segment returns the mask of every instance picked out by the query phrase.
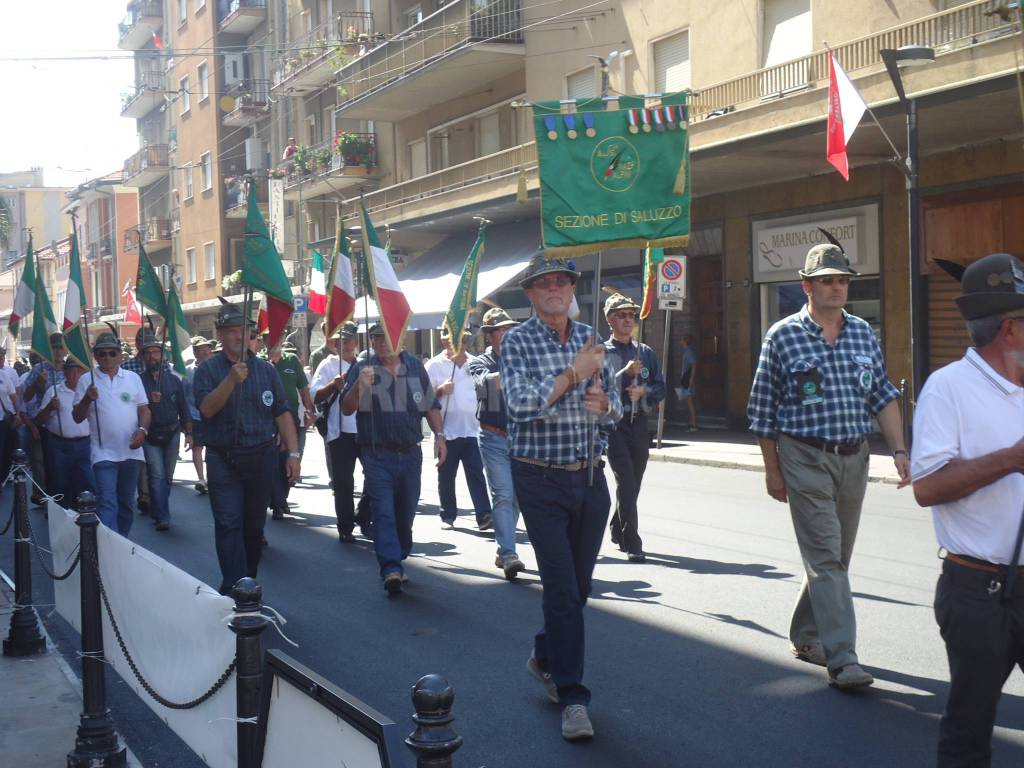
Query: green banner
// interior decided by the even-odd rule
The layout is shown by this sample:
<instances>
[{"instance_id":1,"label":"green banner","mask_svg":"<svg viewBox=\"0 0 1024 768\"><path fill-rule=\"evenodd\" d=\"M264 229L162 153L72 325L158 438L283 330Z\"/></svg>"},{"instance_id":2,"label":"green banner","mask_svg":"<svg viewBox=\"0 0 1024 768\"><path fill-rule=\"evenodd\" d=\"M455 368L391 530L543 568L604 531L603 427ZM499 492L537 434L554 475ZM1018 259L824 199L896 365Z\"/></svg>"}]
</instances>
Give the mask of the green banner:
<instances>
[{"instance_id":1,"label":"green banner","mask_svg":"<svg viewBox=\"0 0 1024 768\"><path fill-rule=\"evenodd\" d=\"M570 113L558 102L540 102L533 105L540 178L544 246L550 255L565 256L594 252L607 247L679 247L687 245L690 229L690 190L689 151L685 94L666 95L658 106L644 106L644 98L623 98L619 105L629 107L612 111L601 110L601 100L577 101L577 111Z\"/></svg>"},{"instance_id":2,"label":"green banner","mask_svg":"<svg viewBox=\"0 0 1024 768\"><path fill-rule=\"evenodd\" d=\"M486 222L481 222L478 232L478 236L467 258L454 296L449 309L443 320L443 327L447 330L452 346L453 357L457 357L462 351L465 340L463 334L470 314L477 306L477 283L480 260L484 253Z\"/></svg>"}]
</instances>

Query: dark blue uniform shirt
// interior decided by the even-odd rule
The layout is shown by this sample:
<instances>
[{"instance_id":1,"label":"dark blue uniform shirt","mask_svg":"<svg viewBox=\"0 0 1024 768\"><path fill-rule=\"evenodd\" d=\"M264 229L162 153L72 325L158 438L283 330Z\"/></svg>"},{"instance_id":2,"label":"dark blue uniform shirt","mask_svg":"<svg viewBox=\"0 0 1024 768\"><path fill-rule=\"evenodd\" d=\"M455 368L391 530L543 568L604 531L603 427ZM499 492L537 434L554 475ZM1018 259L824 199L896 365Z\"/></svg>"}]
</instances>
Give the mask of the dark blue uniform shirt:
<instances>
[{"instance_id":1,"label":"dark blue uniform shirt","mask_svg":"<svg viewBox=\"0 0 1024 768\"><path fill-rule=\"evenodd\" d=\"M639 344L639 358L641 369L639 375L617 375L631 360L638 358L638 341L620 342L611 338L604 343L607 358L611 361L619 380L624 415L629 417L634 405L629 396L627 389L634 384L646 387L646 395L637 402L640 413L645 413L664 400L666 393L666 386L656 354L648 345Z\"/></svg>"},{"instance_id":2,"label":"dark blue uniform shirt","mask_svg":"<svg viewBox=\"0 0 1024 768\"><path fill-rule=\"evenodd\" d=\"M466 365L468 373L473 377L478 400L477 417L479 422L506 432L508 428L508 414L502 391L499 385L500 375L500 359L490 346L484 353L478 356L469 358Z\"/></svg>"},{"instance_id":3,"label":"dark blue uniform shirt","mask_svg":"<svg viewBox=\"0 0 1024 768\"><path fill-rule=\"evenodd\" d=\"M191 421L191 417L182 380L172 373L160 373L158 382L148 371L139 374L148 398L155 391L159 391L161 395L160 403L155 403L150 399L148 403L151 415L150 435L168 434Z\"/></svg>"},{"instance_id":4,"label":"dark blue uniform shirt","mask_svg":"<svg viewBox=\"0 0 1024 768\"><path fill-rule=\"evenodd\" d=\"M235 387L223 408L211 418L204 420L204 443L212 448L225 450L234 446L245 447L255 446L273 439L277 431L275 418L288 411L288 405L281 381L272 365L253 356L248 356L249 374L243 383ZM233 364L224 352L218 352L197 367L194 382L194 399L197 407L228 376ZM238 415L237 443L234 439L236 407ZM236 405L241 396L240 408Z\"/></svg>"}]
</instances>

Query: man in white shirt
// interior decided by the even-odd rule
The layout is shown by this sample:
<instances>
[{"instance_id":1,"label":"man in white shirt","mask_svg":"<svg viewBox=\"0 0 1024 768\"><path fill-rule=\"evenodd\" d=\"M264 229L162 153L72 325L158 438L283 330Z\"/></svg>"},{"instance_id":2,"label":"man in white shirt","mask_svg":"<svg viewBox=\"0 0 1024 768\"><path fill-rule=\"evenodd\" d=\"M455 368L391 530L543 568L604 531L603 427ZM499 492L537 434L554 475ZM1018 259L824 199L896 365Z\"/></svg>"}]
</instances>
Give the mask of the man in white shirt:
<instances>
[{"instance_id":1,"label":"man in white shirt","mask_svg":"<svg viewBox=\"0 0 1024 768\"><path fill-rule=\"evenodd\" d=\"M19 414L19 406L17 394L20 382L20 378L14 369L6 365L6 345L0 345L0 410L0 419L0 480L6 478L10 469L11 456L17 445L18 436L17 431L21 421Z\"/></svg>"},{"instance_id":2,"label":"man in white shirt","mask_svg":"<svg viewBox=\"0 0 1024 768\"><path fill-rule=\"evenodd\" d=\"M924 385L915 410L912 475L915 497L921 506L931 506L938 544L946 553L935 597L935 614L947 651L951 682L946 708L940 724L938 767L987 766L991 763L991 738L1001 689L1015 666L1024 664L1024 562L1021 558L1024 499L1024 388L1024 262L1008 254L993 254L978 260L962 272L962 294L955 299L975 345L959 360L933 373Z\"/></svg>"},{"instance_id":3,"label":"man in white shirt","mask_svg":"<svg viewBox=\"0 0 1024 768\"><path fill-rule=\"evenodd\" d=\"M35 422L47 432L48 460L46 474L50 481L50 493L62 495L61 505L68 509L77 509L77 500L80 493L87 490L95 494L96 490L92 467L89 423L74 421L73 412L77 386L85 369L68 357L63 364L63 373L55 395L51 395L37 415Z\"/></svg>"},{"instance_id":4,"label":"man in white shirt","mask_svg":"<svg viewBox=\"0 0 1024 768\"><path fill-rule=\"evenodd\" d=\"M455 490L455 479L459 464L462 464L474 507L479 531L493 528L492 510L483 471L483 465L478 444L479 422L476 415L477 403L475 383L466 366L467 356L464 346L458 356L453 356L453 348L446 329L441 329L441 340L444 350L426 363L425 367L436 395L441 404L445 440L448 451L446 460L438 469L438 482L440 501L440 513L442 520L449 528L453 528L458 513Z\"/></svg>"},{"instance_id":5,"label":"man in white shirt","mask_svg":"<svg viewBox=\"0 0 1024 768\"><path fill-rule=\"evenodd\" d=\"M323 409L328 407L327 432L324 436L328 465L331 469L332 484L339 539L343 544L355 542L353 532L355 524L354 493L354 472L358 451L356 414L344 415L341 409L340 395L347 379L346 374L354 361L358 347L357 326L353 321L344 324L340 333L340 354L330 354L324 358L315 371L310 387L310 391L316 406Z\"/></svg>"},{"instance_id":6,"label":"man in white shirt","mask_svg":"<svg viewBox=\"0 0 1024 768\"><path fill-rule=\"evenodd\" d=\"M127 537L134 517L133 503L137 487L139 471L144 459L142 448L150 422L148 400L142 381L137 374L121 368L122 353L119 339L112 333L102 333L92 347L97 366L90 376L81 378L77 385L73 411L74 421L81 423L88 419L91 438L90 452L97 493L97 513L102 523Z\"/></svg>"}]
</instances>

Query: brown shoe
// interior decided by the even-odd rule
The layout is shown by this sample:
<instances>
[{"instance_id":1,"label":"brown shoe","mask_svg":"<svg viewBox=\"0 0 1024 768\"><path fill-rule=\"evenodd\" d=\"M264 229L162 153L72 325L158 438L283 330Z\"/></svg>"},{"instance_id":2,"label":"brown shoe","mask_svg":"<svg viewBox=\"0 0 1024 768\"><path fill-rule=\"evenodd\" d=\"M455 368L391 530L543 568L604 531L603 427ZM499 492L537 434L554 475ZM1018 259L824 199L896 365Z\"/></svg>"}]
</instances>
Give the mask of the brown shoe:
<instances>
[{"instance_id":1,"label":"brown shoe","mask_svg":"<svg viewBox=\"0 0 1024 768\"><path fill-rule=\"evenodd\" d=\"M828 677L828 685L844 690L848 690L871 686L874 681L873 676L861 667L859 664L854 663L843 666L837 670L829 670Z\"/></svg>"},{"instance_id":2,"label":"brown shoe","mask_svg":"<svg viewBox=\"0 0 1024 768\"><path fill-rule=\"evenodd\" d=\"M402 574L393 571L385 575L383 583L384 588L390 597L400 594L402 591Z\"/></svg>"},{"instance_id":3,"label":"brown shoe","mask_svg":"<svg viewBox=\"0 0 1024 768\"><path fill-rule=\"evenodd\" d=\"M816 665L824 667L827 663L827 659L823 647L820 642L815 641L801 646L791 645L789 650L795 658Z\"/></svg>"}]
</instances>

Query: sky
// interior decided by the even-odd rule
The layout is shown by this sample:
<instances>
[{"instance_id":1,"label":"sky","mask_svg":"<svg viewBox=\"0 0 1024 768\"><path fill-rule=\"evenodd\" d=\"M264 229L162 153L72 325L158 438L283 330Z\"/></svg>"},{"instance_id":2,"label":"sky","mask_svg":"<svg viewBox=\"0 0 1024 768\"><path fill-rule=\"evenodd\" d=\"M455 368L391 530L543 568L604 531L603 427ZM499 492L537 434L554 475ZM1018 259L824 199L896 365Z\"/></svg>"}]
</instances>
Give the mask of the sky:
<instances>
[{"instance_id":1,"label":"sky","mask_svg":"<svg viewBox=\"0 0 1024 768\"><path fill-rule=\"evenodd\" d=\"M0 66L3 124L0 143L0 172L28 170L31 166L43 166L46 186L71 186L120 169L125 159L138 149L134 119L120 118L120 93L133 89L134 72L130 53L118 50L118 24L126 14L127 0L34 0L23 3L4 0L0 30ZM54 61L26 60L31 58L111 56L111 60L74 60Z\"/></svg>"}]
</instances>

